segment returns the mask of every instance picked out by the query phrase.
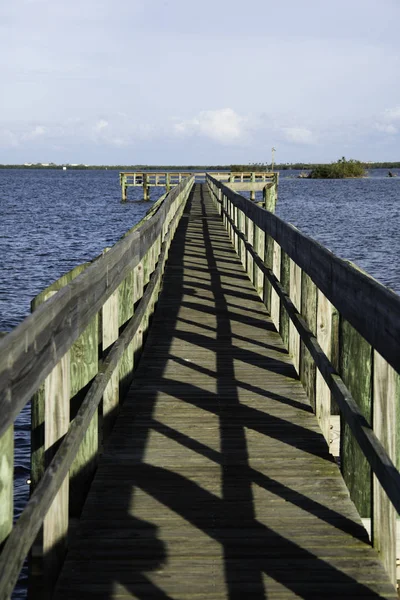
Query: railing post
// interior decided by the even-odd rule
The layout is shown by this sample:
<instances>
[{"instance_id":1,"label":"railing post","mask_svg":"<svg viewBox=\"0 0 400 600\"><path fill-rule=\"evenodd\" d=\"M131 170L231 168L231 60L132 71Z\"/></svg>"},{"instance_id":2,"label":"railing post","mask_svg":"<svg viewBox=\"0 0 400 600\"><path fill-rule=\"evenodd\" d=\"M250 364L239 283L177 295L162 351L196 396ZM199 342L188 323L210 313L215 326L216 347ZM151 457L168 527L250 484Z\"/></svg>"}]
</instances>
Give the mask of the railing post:
<instances>
[{"instance_id":1,"label":"railing post","mask_svg":"<svg viewBox=\"0 0 400 600\"><path fill-rule=\"evenodd\" d=\"M8 536L12 528L13 518L13 488L14 466L14 427L10 426L4 434L0 438L0 456L1 460L0 465L1 482L0 489L0 546Z\"/></svg>"},{"instance_id":2,"label":"railing post","mask_svg":"<svg viewBox=\"0 0 400 600\"><path fill-rule=\"evenodd\" d=\"M265 246L265 234L258 226L254 225L254 230L253 245L255 252L259 255L262 260L264 260ZM264 274L258 266L254 260L253 283L260 298L262 298L263 294L264 282Z\"/></svg>"},{"instance_id":3,"label":"railing post","mask_svg":"<svg viewBox=\"0 0 400 600\"><path fill-rule=\"evenodd\" d=\"M331 360L332 352L332 336L333 314L333 306L320 290L318 290L317 299L317 307L316 330L317 340L326 356ZM323 434L329 445L330 442L330 424L331 402L331 393L327 385L320 372L316 372L316 389L315 412Z\"/></svg>"},{"instance_id":4,"label":"railing post","mask_svg":"<svg viewBox=\"0 0 400 600\"><path fill-rule=\"evenodd\" d=\"M246 216L246 222L247 226L246 235L247 241L254 249L254 225L253 220ZM254 277L254 260L250 252L247 250L247 268L246 270L250 280L253 284L253 286L255 282Z\"/></svg>"},{"instance_id":5,"label":"railing post","mask_svg":"<svg viewBox=\"0 0 400 600\"><path fill-rule=\"evenodd\" d=\"M102 317L102 346L103 354L117 339L119 334L118 299L118 288L108 299L104 304L101 311ZM117 414L119 402L119 374L117 368L113 374L104 392L103 399L103 441L109 436Z\"/></svg>"},{"instance_id":6,"label":"railing post","mask_svg":"<svg viewBox=\"0 0 400 600\"><path fill-rule=\"evenodd\" d=\"M289 281L289 295L294 305L299 312L301 311L301 299L302 277L302 270L293 260L289 259L290 276ZM289 324L289 337L288 350L292 357L297 373L300 371L300 335L297 330L292 321L290 319Z\"/></svg>"},{"instance_id":7,"label":"railing post","mask_svg":"<svg viewBox=\"0 0 400 600\"><path fill-rule=\"evenodd\" d=\"M317 336L317 311L318 299L317 288L309 276L303 271L302 276L301 309L301 313L313 334ZM317 371L315 363L309 351L303 341L301 341L300 356L300 379L304 386L314 412L316 411L316 373Z\"/></svg>"},{"instance_id":8,"label":"railing post","mask_svg":"<svg viewBox=\"0 0 400 600\"><path fill-rule=\"evenodd\" d=\"M372 349L369 343L345 320L341 318L340 327L340 374L346 386L349 390L368 423L371 423L372 365ZM344 479L350 492L351 497L361 517L370 518L371 496L371 469L366 458L355 439L346 422L342 419L341 428L341 466Z\"/></svg>"},{"instance_id":9,"label":"railing post","mask_svg":"<svg viewBox=\"0 0 400 600\"><path fill-rule=\"evenodd\" d=\"M143 176L143 194L145 202L150 200L150 194L149 179L149 175L146 173L144 173Z\"/></svg>"},{"instance_id":10,"label":"railing post","mask_svg":"<svg viewBox=\"0 0 400 600\"><path fill-rule=\"evenodd\" d=\"M255 192L256 191L252 190L250 192L250 200L254 202L255 200ZM255 183L256 180L255 173L256 172L252 172L251 175L251 182L254 183Z\"/></svg>"},{"instance_id":11,"label":"railing post","mask_svg":"<svg viewBox=\"0 0 400 600\"><path fill-rule=\"evenodd\" d=\"M281 275L280 280L283 287L289 293L290 285L290 260L288 255L281 249ZM282 338L284 345L288 350L289 344L289 323L290 319L285 309L281 303L280 312L280 323L279 332Z\"/></svg>"},{"instance_id":12,"label":"railing post","mask_svg":"<svg viewBox=\"0 0 400 600\"><path fill-rule=\"evenodd\" d=\"M126 176L127 175L123 174L121 176L121 190L122 196L121 200L122 202L126 202L127 200L127 193Z\"/></svg>"},{"instance_id":13,"label":"railing post","mask_svg":"<svg viewBox=\"0 0 400 600\"><path fill-rule=\"evenodd\" d=\"M271 318L277 330L280 331L280 320L281 304L280 299L277 293L274 289L271 289L270 304L270 312ZM274 274L280 282L281 276L281 246L273 239L272 266L272 270ZM267 279L265 276L264 281L264 289L265 287L265 282ZM265 233L265 239L267 236Z\"/></svg>"},{"instance_id":14,"label":"railing post","mask_svg":"<svg viewBox=\"0 0 400 600\"><path fill-rule=\"evenodd\" d=\"M45 402L44 429L46 469L50 463L62 439L69 429L70 415L70 352L68 351L45 380L44 392ZM45 589L43 597L50 598L65 556L68 538L69 509L69 476L67 476L60 488L44 520L43 529L43 561Z\"/></svg>"},{"instance_id":15,"label":"railing post","mask_svg":"<svg viewBox=\"0 0 400 600\"><path fill-rule=\"evenodd\" d=\"M132 270L119 287L118 290L119 305L118 312L119 327L121 327L134 315L134 274ZM127 392L133 377L134 362L133 355L133 345L131 342L127 347L120 361L119 374L119 398L123 399Z\"/></svg>"},{"instance_id":16,"label":"railing post","mask_svg":"<svg viewBox=\"0 0 400 600\"><path fill-rule=\"evenodd\" d=\"M86 386L96 375L98 371L98 315L92 321L71 348L70 352L71 398L70 416L72 421L81 404ZM97 464L98 445L98 412L96 411L70 469L70 516L79 517Z\"/></svg>"},{"instance_id":17,"label":"railing post","mask_svg":"<svg viewBox=\"0 0 400 600\"><path fill-rule=\"evenodd\" d=\"M271 212L275 212L277 200L276 185L272 183L267 183L263 189L263 193L264 205L265 209Z\"/></svg>"},{"instance_id":18,"label":"railing post","mask_svg":"<svg viewBox=\"0 0 400 600\"><path fill-rule=\"evenodd\" d=\"M397 460L396 456L398 440L397 432L398 404L400 397L400 376L382 357L376 350L373 357L373 430L396 466ZM392 582L396 587L396 512L375 475L373 479L372 522L371 532L373 545L378 552Z\"/></svg>"}]
</instances>

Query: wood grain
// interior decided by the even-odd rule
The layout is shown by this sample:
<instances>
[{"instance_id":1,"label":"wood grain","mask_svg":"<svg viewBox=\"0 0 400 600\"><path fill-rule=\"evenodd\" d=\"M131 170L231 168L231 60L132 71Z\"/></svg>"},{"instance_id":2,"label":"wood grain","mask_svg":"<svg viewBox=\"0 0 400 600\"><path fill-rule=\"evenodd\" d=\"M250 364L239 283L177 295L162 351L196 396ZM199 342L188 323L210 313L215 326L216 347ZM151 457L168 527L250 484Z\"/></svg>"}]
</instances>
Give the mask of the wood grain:
<instances>
[{"instance_id":1,"label":"wood grain","mask_svg":"<svg viewBox=\"0 0 400 600\"><path fill-rule=\"evenodd\" d=\"M76 540L71 547L55 593L56 600L79 597L130 598L259 598L332 597L395 598L396 593L368 540L316 421L290 359L260 299L246 275L205 189L197 185L171 245L163 286L139 368L106 449L83 514Z\"/></svg>"},{"instance_id":2,"label":"wood grain","mask_svg":"<svg viewBox=\"0 0 400 600\"><path fill-rule=\"evenodd\" d=\"M120 240L110 251L89 266L77 277L41 306L15 329L6 336L0 339L0 411L2 418L0 425L0 436L7 429L28 401L38 389L43 380L81 334L99 311L105 302L140 261L162 230L166 216L170 207L182 193L188 194L193 184L193 178L189 178L173 189L152 218L142 224L139 228Z\"/></svg>"},{"instance_id":3,"label":"wood grain","mask_svg":"<svg viewBox=\"0 0 400 600\"><path fill-rule=\"evenodd\" d=\"M318 289L317 300L316 336L319 346L330 361L332 354L332 319L333 307L327 298ZM316 372L316 414L322 431L327 442L330 443L330 425L331 403L331 393L329 388L320 371Z\"/></svg>"},{"instance_id":4,"label":"wood grain","mask_svg":"<svg viewBox=\"0 0 400 600\"><path fill-rule=\"evenodd\" d=\"M350 263L337 257L322 245L301 233L296 228L232 191L209 175L208 179L214 186L221 188L229 201L239 208L258 226L279 243L285 253L301 267L346 320L379 352L397 372L400 372L400 297ZM360 310L360 300L362 300L362 310Z\"/></svg>"},{"instance_id":5,"label":"wood grain","mask_svg":"<svg viewBox=\"0 0 400 600\"><path fill-rule=\"evenodd\" d=\"M98 406L106 388L114 373L118 370L121 359L128 346L136 342L137 333L141 330L143 321L147 318L149 307L158 291L165 265L169 245L186 199L187 190L183 189L174 206L167 212L166 219L169 226L156 269L133 316L118 339L112 346L109 353L102 363L101 369L89 389L69 429L58 448L52 448L55 453L49 465L42 475L29 501L8 537L0 557L0 598L8 598L16 582L24 561L56 497L81 446L93 423ZM48 535L55 535L57 528L57 522L52 532ZM42 598L43 591L39 591L35 597ZM55 550L61 550L62 546L57 545Z\"/></svg>"},{"instance_id":6,"label":"wood grain","mask_svg":"<svg viewBox=\"0 0 400 600\"><path fill-rule=\"evenodd\" d=\"M372 425L372 348L364 338L346 321L342 319L340 334L340 354L339 373L344 383L354 399L368 424ZM347 423L343 421L341 425L341 458L342 472L352 498L361 516L367 518L371 517L371 470L367 459L352 433Z\"/></svg>"},{"instance_id":7,"label":"wood grain","mask_svg":"<svg viewBox=\"0 0 400 600\"><path fill-rule=\"evenodd\" d=\"M307 323L297 310L287 292L290 283L286 282L285 288L279 281L273 272L262 261L245 237L241 234L244 244L273 286L280 298L288 316L296 327L305 346L310 353L344 417L345 421L348 426L342 441L342 452L345 456L345 461L351 462L354 450L359 452L358 447L354 442L352 436L356 439L363 457L367 460L394 506L400 511L400 476L391 459L366 420L362 411L358 406L319 344L317 339ZM368 362L358 350L370 347L350 326L338 318L337 312L319 290L320 300L320 337L326 351L343 372L355 391L359 401L369 396L361 393L364 389L363 379L357 381L357 371L351 359L354 354L357 358L357 363L362 365L364 374L368 374ZM368 485L367 479L367 488L357 490L353 485L352 492L357 500L364 499L362 510L368 512L370 509ZM326 436L328 435L330 406L327 406L324 415L319 408L319 416ZM345 342L338 351L338 324L341 324L342 336ZM348 468L348 476L354 479L358 477L356 465L352 471ZM351 452L345 452L350 442ZM322 405L326 406L327 402L322 399ZM387 539L388 547L392 541Z\"/></svg>"},{"instance_id":8,"label":"wood grain","mask_svg":"<svg viewBox=\"0 0 400 600\"><path fill-rule=\"evenodd\" d=\"M373 412L372 416L374 432L382 443L390 458L396 463L397 446L396 448L398 415L400 395L400 377L377 352L374 352L373 361ZM374 477L373 484L372 541L383 562L393 584L396 584L396 513L394 508L378 480Z\"/></svg>"},{"instance_id":9,"label":"wood grain","mask_svg":"<svg viewBox=\"0 0 400 600\"><path fill-rule=\"evenodd\" d=\"M12 425L3 435L0 439L0 528L0 547L9 534L12 528L13 518L13 494L14 472L14 428Z\"/></svg>"}]
</instances>

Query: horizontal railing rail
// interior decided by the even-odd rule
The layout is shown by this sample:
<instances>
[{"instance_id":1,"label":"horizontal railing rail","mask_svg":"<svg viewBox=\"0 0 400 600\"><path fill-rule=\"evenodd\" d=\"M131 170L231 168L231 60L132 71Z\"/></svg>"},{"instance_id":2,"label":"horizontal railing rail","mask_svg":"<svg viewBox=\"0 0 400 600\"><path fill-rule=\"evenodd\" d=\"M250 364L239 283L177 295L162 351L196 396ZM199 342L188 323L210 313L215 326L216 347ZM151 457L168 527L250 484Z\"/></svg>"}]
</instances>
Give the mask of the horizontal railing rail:
<instances>
[{"instance_id":1,"label":"horizontal railing rail","mask_svg":"<svg viewBox=\"0 0 400 600\"><path fill-rule=\"evenodd\" d=\"M207 180L210 191L241 260L284 340L328 442L330 437L331 397L338 404L341 415L340 465L350 494L362 517L372 518L372 542L379 552L392 580L396 582L396 511L400 513L399 443L397 417L400 395L400 297L352 264L337 257L327 249L275 215L234 192L220 181L208 176Z\"/></svg>"},{"instance_id":2,"label":"horizontal railing rail","mask_svg":"<svg viewBox=\"0 0 400 600\"><path fill-rule=\"evenodd\" d=\"M71 523L70 516L78 516L85 497L75 506L69 483L76 490L89 487L95 469L96 458L117 414L122 391L127 389L143 345L147 328L157 300L169 247L194 181L191 177L184 180L155 204L144 219L94 262L79 266L44 291L33 302L34 312L19 326L0 340L0 456L2 468L0 540L2 547L0 559L0 599L9 598L25 559L32 546L39 561L40 582L31 579L31 597L49 598L64 558ZM13 422L32 396L32 495L13 528Z\"/></svg>"}]
</instances>

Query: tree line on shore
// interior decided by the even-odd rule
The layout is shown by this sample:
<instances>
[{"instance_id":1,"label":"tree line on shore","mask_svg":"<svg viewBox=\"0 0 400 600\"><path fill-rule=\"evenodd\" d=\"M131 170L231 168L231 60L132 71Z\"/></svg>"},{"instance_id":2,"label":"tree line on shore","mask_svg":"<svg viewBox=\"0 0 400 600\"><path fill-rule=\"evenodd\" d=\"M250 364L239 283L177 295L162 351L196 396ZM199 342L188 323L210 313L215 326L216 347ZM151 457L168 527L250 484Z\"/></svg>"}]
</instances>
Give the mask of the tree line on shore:
<instances>
[{"instance_id":1,"label":"tree line on shore","mask_svg":"<svg viewBox=\"0 0 400 600\"><path fill-rule=\"evenodd\" d=\"M245 172L263 172L271 170L271 165L264 163L257 163L222 165L106 165L63 164L59 165L52 163L47 164L37 163L35 164L16 164L12 165L0 164L0 169L47 169L90 170L112 170L134 172L156 171L160 172L167 171L222 171ZM366 170L378 168L391 169L400 168L400 162L372 162L366 163L352 159L348 160L344 157L330 164L322 163L289 163L281 164L277 163L274 167L274 171L295 170L301 170L303 178L349 178L365 176Z\"/></svg>"}]
</instances>

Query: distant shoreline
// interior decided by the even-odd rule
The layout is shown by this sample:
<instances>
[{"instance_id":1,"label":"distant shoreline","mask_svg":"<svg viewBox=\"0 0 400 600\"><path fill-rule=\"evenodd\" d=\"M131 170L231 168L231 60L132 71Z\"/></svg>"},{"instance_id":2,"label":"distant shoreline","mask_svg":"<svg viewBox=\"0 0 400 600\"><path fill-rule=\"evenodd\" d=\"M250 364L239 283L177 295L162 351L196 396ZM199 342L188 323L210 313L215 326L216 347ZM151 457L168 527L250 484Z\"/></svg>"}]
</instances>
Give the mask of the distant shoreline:
<instances>
[{"instance_id":1,"label":"distant shoreline","mask_svg":"<svg viewBox=\"0 0 400 600\"><path fill-rule=\"evenodd\" d=\"M52 163L48 164L0 164L0 169L52 170L109 170L138 172L147 171L179 171L183 172L188 171L239 171L239 165L243 171L270 171L272 166L263 164L235 165L191 165L187 166L173 165L111 165L57 164ZM301 171L310 170L322 165L327 165L333 163L307 163L279 164L274 165L274 171L295 170ZM365 169L400 169L400 162L377 162L375 163L362 163Z\"/></svg>"}]
</instances>

